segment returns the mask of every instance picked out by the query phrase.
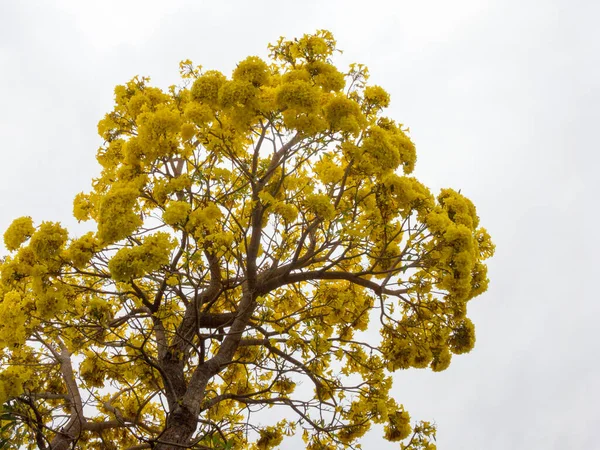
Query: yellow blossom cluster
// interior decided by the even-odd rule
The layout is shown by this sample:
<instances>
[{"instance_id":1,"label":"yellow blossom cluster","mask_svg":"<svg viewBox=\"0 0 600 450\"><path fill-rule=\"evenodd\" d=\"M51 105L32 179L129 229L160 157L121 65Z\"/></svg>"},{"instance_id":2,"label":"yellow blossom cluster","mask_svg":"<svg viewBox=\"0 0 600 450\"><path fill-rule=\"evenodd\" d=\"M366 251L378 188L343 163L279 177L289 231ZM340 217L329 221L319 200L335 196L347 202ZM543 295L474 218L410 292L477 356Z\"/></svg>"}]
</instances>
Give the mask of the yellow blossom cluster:
<instances>
[{"instance_id":1,"label":"yellow blossom cluster","mask_svg":"<svg viewBox=\"0 0 600 450\"><path fill-rule=\"evenodd\" d=\"M35 231L31 217L20 217L22 218L15 219L8 229L4 232L4 242L7 249L13 251L19 248Z\"/></svg>"},{"instance_id":2,"label":"yellow blossom cluster","mask_svg":"<svg viewBox=\"0 0 600 450\"><path fill-rule=\"evenodd\" d=\"M126 281L141 277L146 274L152 272L169 263L170 259L170 251L175 245L167 233L160 232L155 234L146 236L140 244L134 247L126 247L119 250L109 262L108 267L113 278L117 281Z\"/></svg>"}]
</instances>

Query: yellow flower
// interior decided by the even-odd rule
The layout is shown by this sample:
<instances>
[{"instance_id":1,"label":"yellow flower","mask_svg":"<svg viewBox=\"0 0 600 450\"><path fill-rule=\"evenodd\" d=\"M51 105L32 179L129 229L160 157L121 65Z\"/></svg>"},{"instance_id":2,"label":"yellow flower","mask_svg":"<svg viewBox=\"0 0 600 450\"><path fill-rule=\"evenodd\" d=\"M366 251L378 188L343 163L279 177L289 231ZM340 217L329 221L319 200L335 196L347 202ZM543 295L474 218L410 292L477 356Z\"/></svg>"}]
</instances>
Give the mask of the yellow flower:
<instances>
[{"instance_id":1,"label":"yellow flower","mask_svg":"<svg viewBox=\"0 0 600 450\"><path fill-rule=\"evenodd\" d=\"M140 245L133 247L126 247L119 250L109 262L108 266L112 277L117 281L126 281L137 278L154 271L166 265L170 262L170 253L175 244L167 233L160 232L153 235L147 236Z\"/></svg>"},{"instance_id":2,"label":"yellow flower","mask_svg":"<svg viewBox=\"0 0 600 450\"><path fill-rule=\"evenodd\" d=\"M68 238L68 232L57 223L49 222L42 222L37 231L32 236L30 242L30 246L37 258L42 261L48 260L55 257L62 249Z\"/></svg>"},{"instance_id":3,"label":"yellow flower","mask_svg":"<svg viewBox=\"0 0 600 450\"><path fill-rule=\"evenodd\" d=\"M98 229L98 236L100 240L106 243L114 243L126 237L142 224L142 219L134 211L138 195L138 191L133 187L117 187L108 192L101 201L99 206Z\"/></svg>"},{"instance_id":4,"label":"yellow flower","mask_svg":"<svg viewBox=\"0 0 600 450\"><path fill-rule=\"evenodd\" d=\"M31 237L35 230L31 217L20 217L22 218L15 219L4 234L4 242L7 249L11 251L17 250L21 244Z\"/></svg>"},{"instance_id":5,"label":"yellow flower","mask_svg":"<svg viewBox=\"0 0 600 450\"><path fill-rule=\"evenodd\" d=\"M98 247L98 243L93 233L90 232L79 238L73 241L66 252L65 257L71 261L76 268L82 268L90 261Z\"/></svg>"},{"instance_id":6,"label":"yellow flower","mask_svg":"<svg viewBox=\"0 0 600 450\"><path fill-rule=\"evenodd\" d=\"M332 219L335 215L335 210L332 199L326 195L322 194L312 194L306 197L306 204L308 209L314 212L315 215L321 218L328 220Z\"/></svg>"},{"instance_id":7,"label":"yellow flower","mask_svg":"<svg viewBox=\"0 0 600 450\"><path fill-rule=\"evenodd\" d=\"M190 92L192 99L196 101L210 105L214 105L217 103L219 95L219 90L226 81L226 77L218 71L209 71L195 80Z\"/></svg>"},{"instance_id":8,"label":"yellow flower","mask_svg":"<svg viewBox=\"0 0 600 450\"><path fill-rule=\"evenodd\" d=\"M173 226L180 226L184 225L187 220L191 210L190 204L184 201L170 201L163 214L163 219L166 224Z\"/></svg>"},{"instance_id":9,"label":"yellow flower","mask_svg":"<svg viewBox=\"0 0 600 450\"><path fill-rule=\"evenodd\" d=\"M270 74L269 67L264 61L259 58L254 56L250 56L239 63L233 73L232 78L235 80L239 80L247 82L256 87L263 86L269 83Z\"/></svg>"}]
</instances>

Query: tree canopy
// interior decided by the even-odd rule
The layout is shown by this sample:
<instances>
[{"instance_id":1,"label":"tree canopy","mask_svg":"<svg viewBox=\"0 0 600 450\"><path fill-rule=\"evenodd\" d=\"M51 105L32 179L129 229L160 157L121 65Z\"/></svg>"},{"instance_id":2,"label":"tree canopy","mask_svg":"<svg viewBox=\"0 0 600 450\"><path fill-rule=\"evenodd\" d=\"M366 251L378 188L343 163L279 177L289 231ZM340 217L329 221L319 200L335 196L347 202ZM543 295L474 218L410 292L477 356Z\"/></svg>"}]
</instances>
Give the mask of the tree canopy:
<instances>
[{"instance_id":1,"label":"tree canopy","mask_svg":"<svg viewBox=\"0 0 600 450\"><path fill-rule=\"evenodd\" d=\"M437 196L411 175L417 156L406 127L383 115L391 100L384 88L368 83L368 68L357 63L342 71L332 63L337 43L327 30L270 45L268 61L252 55L238 63L231 76L181 62L181 84L164 90L151 86L148 78L136 77L115 89L115 107L97 125L104 143L96 155L102 169L90 192L77 195L74 202L74 218L95 223L94 231L74 238L58 223L17 218L3 235L8 254L0 265L0 401L4 406L1 437L10 448L69 449L270 449L279 446L287 435L301 434L308 449L356 448L372 424L383 424L383 437L409 448L434 449L435 425L414 421L393 396L391 373L410 368L447 369L453 355L470 351L475 343L474 325L467 317L467 302L487 289L486 261L495 250L469 199L453 189L442 189Z\"/></svg>"}]
</instances>

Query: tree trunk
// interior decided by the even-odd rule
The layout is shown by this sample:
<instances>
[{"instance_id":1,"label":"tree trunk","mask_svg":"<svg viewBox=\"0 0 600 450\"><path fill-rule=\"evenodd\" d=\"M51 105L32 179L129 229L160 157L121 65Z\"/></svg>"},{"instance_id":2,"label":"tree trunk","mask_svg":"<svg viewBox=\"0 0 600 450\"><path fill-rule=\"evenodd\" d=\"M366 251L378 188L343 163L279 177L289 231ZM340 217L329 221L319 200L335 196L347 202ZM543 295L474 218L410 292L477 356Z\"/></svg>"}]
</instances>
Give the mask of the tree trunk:
<instances>
[{"instance_id":1,"label":"tree trunk","mask_svg":"<svg viewBox=\"0 0 600 450\"><path fill-rule=\"evenodd\" d=\"M59 433L57 433L50 443L50 450L68 450L73 448L73 443L77 441L77 439L81 432L82 427L79 418L75 417L71 417L68 423L63 427Z\"/></svg>"},{"instance_id":2,"label":"tree trunk","mask_svg":"<svg viewBox=\"0 0 600 450\"><path fill-rule=\"evenodd\" d=\"M159 436L155 450L182 450L189 442L197 427L197 416L184 407L178 406L173 412L169 414L165 431Z\"/></svg>"}]
</instances>

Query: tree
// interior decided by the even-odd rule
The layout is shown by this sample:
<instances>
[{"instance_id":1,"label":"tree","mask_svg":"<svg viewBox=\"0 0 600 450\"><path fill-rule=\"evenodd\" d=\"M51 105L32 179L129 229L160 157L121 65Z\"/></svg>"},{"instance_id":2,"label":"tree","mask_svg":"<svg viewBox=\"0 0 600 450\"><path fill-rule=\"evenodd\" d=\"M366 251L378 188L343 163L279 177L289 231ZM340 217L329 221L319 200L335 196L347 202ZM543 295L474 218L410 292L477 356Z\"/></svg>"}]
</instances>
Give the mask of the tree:
<instances>
[{"instance_id":1,"label":"tree","mask_svg":"<svg viewBox=\"0 0 600 450\"><path fill-rule=\"evenodd\" d=\"M181 63L182 85L164 92L138 76L115 90L115 107L97 125L104 142L96 157L103 168L90 193L76 195L74 217L97 224L94 231L72 239L59 223L41 222L36 226L30 217L17 218L3 235L9 253L0 266L0 400L4 405L3 432L12 445L44 449L195 449L276 448L291 433L302 433L308 449L353 448L372 424L383 424L386 440L403 442L404 448L433 448L434 426L424 421L411 425L409 414L391 395L391 372L412 367L444 371L453 355L468 352L475 342L473 323L466 317L467 301L487 290L486 260L495 249L470 200L450 188L435 196L412 176L417 153L405 127L382 115L390 100L384 88L368 84L368 69L356 63L344 74L331 63L337 45L328 31L290 41L282 38L270 48L270 62L250 56L238 64L230 79L216 71L203 71L188 61ZM260 410L273 407L282 419L275 423Z\"/></svg>"}]
</instances>

